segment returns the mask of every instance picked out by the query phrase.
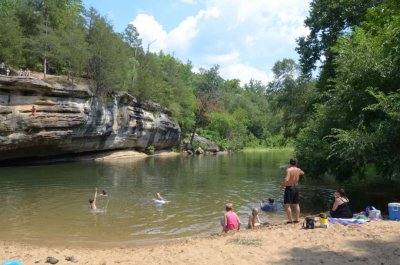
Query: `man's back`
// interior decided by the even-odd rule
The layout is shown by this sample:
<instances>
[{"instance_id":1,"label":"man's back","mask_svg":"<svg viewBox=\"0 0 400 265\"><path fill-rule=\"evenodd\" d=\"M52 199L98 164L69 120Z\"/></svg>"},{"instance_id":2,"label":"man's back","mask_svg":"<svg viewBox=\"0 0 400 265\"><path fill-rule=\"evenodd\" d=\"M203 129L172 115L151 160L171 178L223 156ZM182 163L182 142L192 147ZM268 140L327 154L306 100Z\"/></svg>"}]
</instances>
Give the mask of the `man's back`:
<instances>
[{"instance_id":1,"label":"man's back","mask_svg":"<svg viewBox=\"0 0 400 265\"><path fill-rule=\"evenodd\" d=\"M299 179L301 175L304 175L304 173L301 169L296 167L297 166L292 166L288 168L287 171L285 179L285 186L294 186L298 185Z\"/></svg>"}]
</instances>

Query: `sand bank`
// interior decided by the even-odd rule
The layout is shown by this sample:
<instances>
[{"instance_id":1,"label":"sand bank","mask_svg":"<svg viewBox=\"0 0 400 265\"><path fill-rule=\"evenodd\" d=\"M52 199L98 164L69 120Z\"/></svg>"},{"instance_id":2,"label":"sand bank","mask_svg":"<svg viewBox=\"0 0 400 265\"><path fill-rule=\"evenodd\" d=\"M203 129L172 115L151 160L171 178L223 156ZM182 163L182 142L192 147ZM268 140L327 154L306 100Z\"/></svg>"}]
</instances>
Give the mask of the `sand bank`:
<instances>
[{"instance_id":1,"label":"sand bank","mask_svg":"<svg viewBox=\"0 0 400 265\"><path fill-rule=\"evenodd\" d=\"M93 154L80 156L76 160L86 161L91 160L99 162L111 162L120 161L125 162L129 160L141 160L145 158L153 156L160 157L169 157L173 156L182 155L182 153L170 151L166 150L167 151L157 151L152 155L148 155L145 153L132 150L117 150L115 151L109 151L101 152Z\"/></svg>"},{"instance_id":2,"label":"sand bank","mask_svg":"<svg viewBox=\"0 0 400 265\"><path fill-rule=\"evenodd\" d=\"M38 246L9 242L0 242L0 262L10 259L16 259L28 264L45 264L47 256L53 256L60 260L57 264L74 264L65 260L65 256L74 256L78 262L76 264L178 264L287 264L295 265L324 264L357 264L364 265L371 264L400 265L400 222L381 221L359 226L345 226L338 224L332 225L327 229L318 228L311 230L305 230L301 228L301 224L279 225L270 226L255 230L249 230L203 238L198 238L170 243L139 247L97 248L89 248Z\"/></svg>"}]
</instances>

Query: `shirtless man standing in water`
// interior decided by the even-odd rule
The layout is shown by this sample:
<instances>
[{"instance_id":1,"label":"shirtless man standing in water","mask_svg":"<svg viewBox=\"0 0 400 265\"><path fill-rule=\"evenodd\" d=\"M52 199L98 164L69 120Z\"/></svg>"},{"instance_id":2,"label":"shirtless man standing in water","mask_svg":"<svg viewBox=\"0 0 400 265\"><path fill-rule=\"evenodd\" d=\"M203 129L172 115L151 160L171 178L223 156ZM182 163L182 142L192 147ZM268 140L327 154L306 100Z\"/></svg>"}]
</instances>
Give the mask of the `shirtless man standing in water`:
<instances>
[{"instance_id":1,"label":"shirtless man standing in water","mask_svg":"<svg viewBox=\"0 0 400 265\"><path fill-rule=\"evenodd\" d=\"M297 164L295 159L291 158L290 161L290 167L286 171L286 175L284 180L278 192L278 193L282 193L284 189L284 200L285 208L288 218L288 223L298 223L300 215L299 196L299 192L297 187L299 182L300 176L304 175L304 172L299 168L295 165ZM295 206L296 215L294 221L292 217L292 211L291 206Z\"/></svg>"}]
</instances>

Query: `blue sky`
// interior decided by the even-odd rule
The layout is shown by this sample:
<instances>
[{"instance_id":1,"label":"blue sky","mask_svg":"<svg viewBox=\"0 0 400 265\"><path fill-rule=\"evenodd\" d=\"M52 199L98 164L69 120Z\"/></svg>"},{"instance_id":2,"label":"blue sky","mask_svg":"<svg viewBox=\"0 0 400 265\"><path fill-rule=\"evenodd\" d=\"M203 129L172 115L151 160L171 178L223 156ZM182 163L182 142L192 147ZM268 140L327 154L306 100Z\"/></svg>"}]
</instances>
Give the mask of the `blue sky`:
<instances>
[{"instance_id":1,"label":"blue sky","mask_svg":"<svg viewBox=\"0 0 400 265\"><path fill-rule=\"evenodd\" d=\"M202 67L208 69L214 65L220 65L220 73L223 78L228 79L236 78L241 80L242 84L246 83L252 78L261 81L265 84L273 78L271 70L275 62L284 58L291 58L297 60L298 56L295 50L297 38L308 34L308 30L304 27L303 22L308 13L309 5L312 0L113 0L82 0L86 8L93 7L113 24L115 31L122 32L129 23L135 25L143 41L143 46L154 52L162 50L166 53L171 54L183 62L190 60L196 70Z\"/></svg>"}]
</instances>

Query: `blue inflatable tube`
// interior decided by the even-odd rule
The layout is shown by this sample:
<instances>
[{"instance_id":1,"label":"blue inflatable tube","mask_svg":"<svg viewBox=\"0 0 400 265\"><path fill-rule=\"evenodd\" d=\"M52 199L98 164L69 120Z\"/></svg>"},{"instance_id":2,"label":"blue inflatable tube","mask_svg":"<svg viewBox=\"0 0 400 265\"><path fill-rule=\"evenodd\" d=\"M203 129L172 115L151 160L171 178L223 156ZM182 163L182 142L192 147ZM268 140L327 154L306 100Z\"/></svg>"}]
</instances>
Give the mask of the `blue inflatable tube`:
<instances>
[{"instance_id":1,"label":"blue inflatable tube","mask_svg":"<svg viewBox=\"0 0 400 265\"><path fill-rule=\"evenodd\" d=\"M152 201L156 204L160 204L158 205L164 204L167 202L165 200L161 200L155 199Z\"/></svg>"},{"instance_id":2,"label":"blue inflatable tube","mask_svg":"<svg viewBox=\"0 0 400 265\"><path fill-rule=\"evenodd\" d=\"M10 261L6 261L1 264L3 265L23 265L23 263L19 261L15 260L8 260Z\"/></svg>"}]
</instances>

